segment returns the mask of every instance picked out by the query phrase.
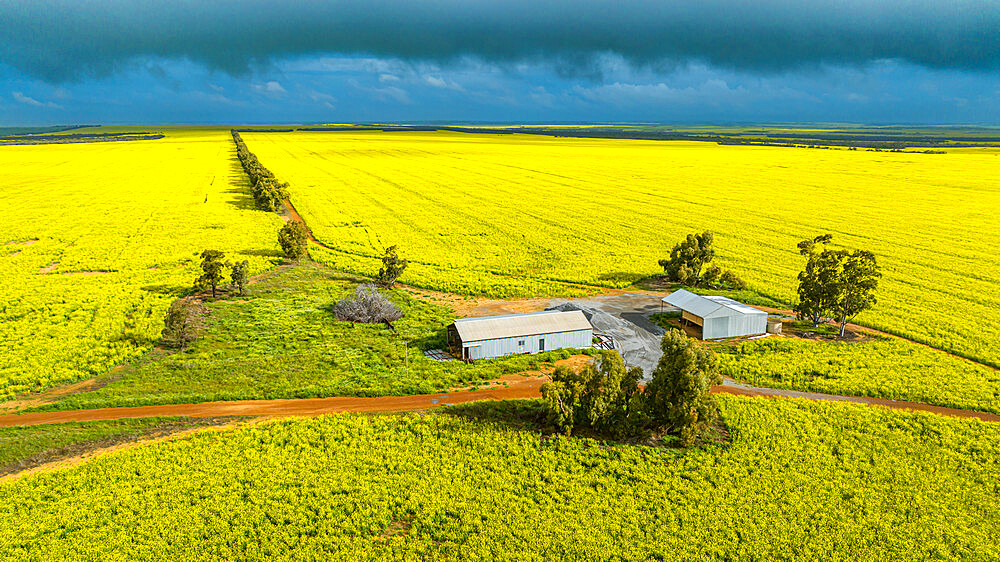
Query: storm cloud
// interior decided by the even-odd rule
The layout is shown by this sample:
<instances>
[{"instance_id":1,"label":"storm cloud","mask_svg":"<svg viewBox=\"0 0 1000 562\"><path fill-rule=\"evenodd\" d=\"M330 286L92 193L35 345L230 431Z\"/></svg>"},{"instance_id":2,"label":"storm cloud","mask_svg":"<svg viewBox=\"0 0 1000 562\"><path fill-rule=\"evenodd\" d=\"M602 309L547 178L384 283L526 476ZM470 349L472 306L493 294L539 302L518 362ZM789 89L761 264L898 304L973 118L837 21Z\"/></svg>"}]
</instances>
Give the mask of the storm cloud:
<instances>
[{"instance_id":1,"label":"storm cloud","mask_svg":"<svg viewBox=\"0 0 1000 562\"><path fill-rule=\"evenodd\" d=\"M496 64L536 61L554 62L562 71L584 73L597 55L612 53L639 67L695 61L721 68L764 73L786 71L825 64L860 65L876 60L893 59L933 69L992 72L1000 66L1000 1L857 0L686 0L682 1L528 0L475 1L461 0L347 0L328 3L267 0L182 1L88 0L0 1L0 62L38 79L56 83L110 75L144 58L183 59L237 76L278 61L319 54L366 55L442 63L472 57Z\"/></svg>"}]
</instances>

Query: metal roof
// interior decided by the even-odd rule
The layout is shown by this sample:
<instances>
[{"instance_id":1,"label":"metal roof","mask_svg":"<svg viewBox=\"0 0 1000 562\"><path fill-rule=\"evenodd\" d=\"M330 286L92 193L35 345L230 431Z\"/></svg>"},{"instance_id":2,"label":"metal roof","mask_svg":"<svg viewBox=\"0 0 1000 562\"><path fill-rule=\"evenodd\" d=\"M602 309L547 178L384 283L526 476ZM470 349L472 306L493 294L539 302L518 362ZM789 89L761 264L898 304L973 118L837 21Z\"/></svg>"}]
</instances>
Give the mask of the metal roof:
<instances>
[{"instance_id":1,"label":"metal roof","mask_svg":"<svg viewBox=\"0 0 1000 562\"><path fill-rule=\"evenodd\" d=\"M546 311L534 313L459 319L453 323L463 343L487 340L573 331L594 329L582 311Z\"/></svg>"},{"instance_id":2,"label":"metal roof","mask_svg":"<svg viewBox=\"0 0 1000 562\"><path fill-rule=\"evenodd\" d=\"M679 289L661 300L666 303L703 318L719 316L730 316L735 314L752 315L767 313L724 296L706 296L698 295L684 289Z\"/></svg>"},{"instance_id":3,"label":"metal roof","mask_svg":"<svg viewBox=\"0 0 1000 562\"><path fill-rule=\"evenodd\" d=\"M756 315L766 315L766 312L737 301L723 296L704 296L708 299L718 303L725 307L739 312L743 314Z\"/></svg>"}]
</instances>

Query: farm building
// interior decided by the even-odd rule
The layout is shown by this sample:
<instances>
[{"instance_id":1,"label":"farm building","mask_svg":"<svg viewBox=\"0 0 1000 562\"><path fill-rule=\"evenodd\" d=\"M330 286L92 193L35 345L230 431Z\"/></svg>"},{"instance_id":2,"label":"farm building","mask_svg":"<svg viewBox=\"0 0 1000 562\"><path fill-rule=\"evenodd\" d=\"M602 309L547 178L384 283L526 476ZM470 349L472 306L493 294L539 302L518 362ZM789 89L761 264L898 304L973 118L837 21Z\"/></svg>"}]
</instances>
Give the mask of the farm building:
<instances>
[{"instance_id":1,"label":"farm building","mask_svg":"<svg viewBox=\"0 0 1000 562\"><path fill-rule=\"evenodd\" d=\"M593 327L581 311L545 311L534 313L459 319L449 326L447 331L448 345L456 355L465 360L487 359L515 354L532 353L564 348L587 348L592 345Z\"/></svg>"},{"instance_id":2,"label":"farm building","mask_svg":"<svg viewBox=\"0 0 1000 562\"><path fill-rule=\"evenodd\" d=\"M765 334L767 327L767 313L729 298L721 296L703 296L681 289L662 299L663 302L678 308L682 311L682 322L700 327L702 340Z\"/></svg>"}]
</instances>

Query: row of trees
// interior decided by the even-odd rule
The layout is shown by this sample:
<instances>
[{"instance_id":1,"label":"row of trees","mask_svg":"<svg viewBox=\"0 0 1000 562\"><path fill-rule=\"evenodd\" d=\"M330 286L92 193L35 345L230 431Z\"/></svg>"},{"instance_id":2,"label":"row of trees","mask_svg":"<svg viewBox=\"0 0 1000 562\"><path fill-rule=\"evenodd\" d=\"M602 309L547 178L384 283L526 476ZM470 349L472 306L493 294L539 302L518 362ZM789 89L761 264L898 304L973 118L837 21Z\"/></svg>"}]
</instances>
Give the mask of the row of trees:
<instances>
[{"instance_id":1,"label":"row of trees","mask_svg":"<svg viewBox=\"0 0 1000 562\"><path fill-rule=\"evenodd\" d=\"M560 431L570 436L575 428L585 427L620 438L644 438L654 433L666 432L677 436L683 446L689 446L709 436L719 415L716 401L710 393L711 386L722 383L714 354L677 330L669 330L660 343L663 353L649 383L643 388L638 385L644 373L637 367L627 368L617 351L604 351L595 361L576 372L562 365L554 371L551 382L544 384L541 390L550 422Z\"/></svg>"},{"instance_id":2,"label":"row of trees","mask_svg":"<svg viewBox=\"0 0 1000 562\"><path fill-rule=\"evenodd\" d=\"M689 234L685 240L678 243L674 246L668 259L663 259L658 262L670 280L692 287L706 287L736 289L743 289L747 286L744 281L731 270L724 270L716 265L706 266L715 258L714 238L711 232L707 231L701 234Z\"/></svg>"},{"instance_id":3,"label":"row of trees","mask_svg":"<svg viewBox=\"0 0 1000 562\"><path fill-rule=\"evenodd\" d=\"M270 211L277 211L288 197L288 183L278 182L272 172L262 165L254 154L250 151L238 132L234 130L231 133L237 149L237 155L251 183L251 191L259 209ZM307 245L310 233L305 224L299 220L291 220L279 232L278 240L286 257L290 259L299 259L307 254ZM385 287L391 287L403 272L408 262L398 256L396 246L388 247L383 258L383 265L376 277L376 284Z\"/></svg>"},{"instance_id":4,"label":"row of trees","mask_svg":"<svg viewBox=\"0 0 1000 562\"><path fill-rule=\"evenodd\" d=\"M231 132L237 149L237 155L250 181L252 194L258 208L267 211L277 211L288 197L288 183L278 182L273 173L261 164L257 158L248 148L239 134L235 130Z\"/></svg>"},{"instance_id":5,"label":"row of trees","mask_svg":"<svg viewBox=\"0 0 1000 562\"><path fill-rule=\"evenodd\" d=\"M845 335L846 324L858 314L873 307L877 301L875 293L882 275L874 254L866 250L834 250L827 247L832 239L832 234L826 234L802 241L798 245L799 252L808 259L804 269L798 276L799 283L798 290L799 302L792 308L800 319L809 319L815 327L827 317L831 318L839 324L841 337Z\"/></svg>"}]
</instances>

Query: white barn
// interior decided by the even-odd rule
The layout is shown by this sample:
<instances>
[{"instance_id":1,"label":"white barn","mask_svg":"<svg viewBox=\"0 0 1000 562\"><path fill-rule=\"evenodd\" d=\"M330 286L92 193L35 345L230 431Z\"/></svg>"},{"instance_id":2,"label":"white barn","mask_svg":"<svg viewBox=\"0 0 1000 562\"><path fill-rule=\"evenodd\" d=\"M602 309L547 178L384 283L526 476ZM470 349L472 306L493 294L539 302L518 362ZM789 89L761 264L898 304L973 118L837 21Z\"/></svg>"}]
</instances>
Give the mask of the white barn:
<instances>
[{"instance_id":1,"label":"white barn","mask_svg":"<svg viewBox=\"0 0 1000 562\"><path fill-rule=\"evenodd\" d=\"M449 326L447 332L448 346L463 360L487 359L516 354L535 353L564 348L590 348L593 341L593 327L582 311L548 311L533 313L459 319Z\"/></svg>"},{"instance_id":2,"label":"white barn","mask_svg":"<svg viewBox=\"0 0 1000 562\"><path fill-rule=\"evenodd\" d=\"M729 298L721 296L704 296L695 294L683 289L679 289L670 295L662 299L663 302L678 308L682 311L682 321L700 326L703 340L756 335L767 333L767 313Z\"/></svg>"}]
</instances>

